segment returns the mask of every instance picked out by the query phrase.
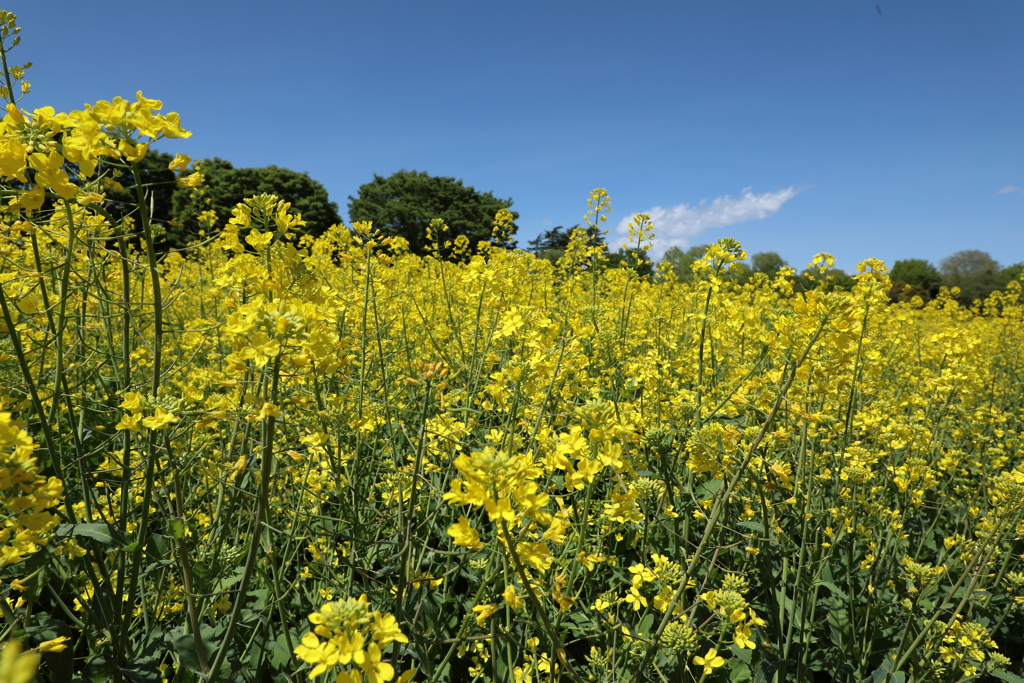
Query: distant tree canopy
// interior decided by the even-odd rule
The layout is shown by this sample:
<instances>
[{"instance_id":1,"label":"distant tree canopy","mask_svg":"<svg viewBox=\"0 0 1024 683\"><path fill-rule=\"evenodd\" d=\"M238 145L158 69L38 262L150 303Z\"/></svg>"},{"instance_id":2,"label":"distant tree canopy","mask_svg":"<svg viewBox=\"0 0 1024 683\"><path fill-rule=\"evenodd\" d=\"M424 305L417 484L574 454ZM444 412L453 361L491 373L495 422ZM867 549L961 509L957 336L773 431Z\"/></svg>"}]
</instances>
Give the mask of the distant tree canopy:
<instances>
[{"instance_id":1,"label":"distant tree canopy","mask_svg":"<svg viewBox=\"0 0 1024 683\"><path fill-rule=\"evenodd\" d=\"M261 194L273 194L292 205L292 210L299 212L306 224L297 230L300 234L321 235L332 225L342 223L337 204L331 201L323 185L306 174L271 165L260 168L236 168L228 161L218 158L199 162L207 181L203 192L180 187L172 196L172 216L181 227L172 226L168 231L168 242L176 229L184 237L194 238L200 228L195 218L203 210L214 210L221 226L230 219L232 209L245 198Z\"/></svg>"},{"instance_id":2,"label":"distant tree canopy","mask_svg":"<svg viewBox=\"0 0 1024 683\"><path fill-rule=\"evenodd\" d=\"M205 177L205 188L177 187L175 174L167 168L175 156L152 149L137 163L143 183L151 194L153 222L163 227L164 234L158 246L181 249L199 237L200 226L196 219L200 212L210 209L216 213L220 227L231 217L232 209L245 198L264 193L273 194L292 204L292 208L301 213L306 224L297 231L304 234L320 235L333 224L341 223L337 204L329 200L326 189L306 174L275 166L259 168L236 168L228 161L218 158L197 161ZM124 189L108 191L109 210L118 217L136 210L137 198L133 174L119 171L111 177L122 185Z\"/></svg>"},{"instance_id":3,"label":"distant tree canopy","mask_svg":"<svg viewBox=\"0 0 1024 683\"><path fill-rule=\"evenodd\" d=\"M989 253L979 250L961 250L941 260L939 269L925 259L910 259L896 261L889 273L894 287L890 292L890 299L906 301L917 295L926 301L934 297L942 286L960 288L956 299L963 305L970 305L975 301L984 299L994 291L1004 289L1012 280L1019 279L1024 270L1024 264L1019 263L1003 268Z\"/></svg>"},{"instance_id":4,"label":"distant tree canopy","mask_svg":"<svg viewBox=\"0 0 1024 683\"><path fill-rule=\"evenodd\" d=\"M475 248L477 242L491 239L495 214L501 209L508 209L513 203L512 199L497 199L489 192L480 192L452 177L435 177L423 172L402 170L386 178L376 175L372 181L361 186L357 197L349 196L349 217L352 222L369 221L386 236L399 236L407 239L412 253L423 254L428 250L427 229L432 219L441 218L449 228L449 232L442 238L452 240L464 234ZM518 219L518 213L512 212L514 219ZM512 235L518 227L513 225Z\"/></svg>"},{"instance_id":5,"label":"distant tree canopy","mask_svg":"<svg viewBox=\"0 0 1024 683\"><path fill-rule=\"evenodd\" d=\"M941 274L929 261L922 259L908 259L904 260L896 260L890 272L890 276L893 286L889 297L895 300L909 300L915 296L919 296L926 301L935 296L943 282Z\"/></svg>"},{"instance_id":6,"label":"distant tree canopy","mask_svg":"<svg viewBox=\"0 0 1024 683\"><path fill-rule=\"evenodd\" d=\"M572 232L577 226L567 229L562 226L557 226L539 234L536 238L527 242L530 252L539 255L550 250L563 250L568 246Z\"/></svg>"},{"instance_id":7,"label":"distant tree canopy","mask_svg":"<svg viewBox=\"0 0 1024 683\"><path fill-rule=\"evenodd\" d=\"M747 283L756 272L774 278L784 268L788 267L788 263L775 251L756 253L749 257L750 264L740 262L728 276L738 283ZM806 270L802 273L790 276L796 291L804 291L818 287L822 279L827 280L826 289L831 290L839 289L846 290L851 289L855 281L841 269L831 268L822 273L817 271ZM664 253L662 261L670 264L679 281L692 281L694 276L690 266L696 261L703 258L709 245L697 245L684 250L679 247L671 247Z\"/></svg>"},{"instance_id":8,"label":"distant tree canopy","mask_svg":"<svg viewBox=\"0 0 1024 683\"><path fill-rule=\"evenodd\" d=\"M175 173L168 168L175 155L151 150L137 163L143 184L152 197L152 221L167 227L173 218L173 195L177 189ZM123 189L112 189L107 191L108 209L115 218L120 218L137 210L137 195L134 177L131 173L116 169L109 168L102 161L97 169L101 172L108 171L110 179L120 184Z\"/></svg>"},{"instance_id":9,"label":"distant tree canopy","mask_svg":"<svg viewBox=\"0 0 1024 683\"><path fill-rule=\"evenodd\" d=\"M959 287L960 291L958 299L962 304L969 305L974 301L986 298L993 291L1004 288L1020 272L1015 265L1003 270L997 261L986 252L977 250L961 250L943 259L939 269L943 277L943 284L952 287Z\"/></svg>"},{"instance_id":10,"label":"distant tree canopy","mask_svg":"<svg viewBox=\"0 0 1024 683\"><path fill-rule=\"evenodd\" d=\"M569 228L558 226L543 232L534 239L527 242L530 252L555 264L561 258L569 244L573 232L582 226L575 225ZM589 246L603 245L606 252L607 248L600 229L595 227L587 228Z\"/></svg>"},{"instance_id":11,"label":"distant tree canopy","mask_svg":"<svg viewBox=\"0 0 1024 683\"><path fill-rule=\"evenodd\" d=\"M692 263L700 259L704 256L709 245L698 245L689 248L685 251L678 246L674 246L667 249L662 258L662 262L666 262L670 264L676 276L679 281L691 281L694 275L690 267Z\"/></svg>"},{"instance_id":12,"label":"distant tree canopy","mask_svg":"<svg viewBox=\"0 0 1024 683\"><path fill-rule=\"evenodd\" d=\"M678 281L692 281L694 276L691 266L694 262L704 257L709 246L705 244L690 247L685 250L677 246L670 247L662 256L662 262L670 264ZM786 265L779 255L773 252L769 252L765 254L755 254L751 259L754 263L754 268L744 263L740 263L737 270L730 275L741 282L747 281L753 272L764 272L773 276L778 269ZM757 270L761 267L765 270Z\"/></svg>"},{"instance_id":13,"label":"distant tree canopy","mask_svg":"<svg viewBox=\"0 0 1024 683\"><path fill-rule=\"evenodd\" d=\"M750 258L751 263L750 266L752 271L763 273L771 277L773 277L783 268L789 265L777 252L771 251L769 252L762 252L753 254Z\"/></svg>"},{"instance_id":14,"label":"distant tree canopy","mask_svg":"<svg viewBox=\"0 0 1024 683\"><path fill-rule=\"evenodd\" d=\"M943 259L940 263L940 270L946 281L955 284L984 275L996 275L1000 269L999 264L986 252L978 250L961 250Z\"/></svg>"}]
</instances>

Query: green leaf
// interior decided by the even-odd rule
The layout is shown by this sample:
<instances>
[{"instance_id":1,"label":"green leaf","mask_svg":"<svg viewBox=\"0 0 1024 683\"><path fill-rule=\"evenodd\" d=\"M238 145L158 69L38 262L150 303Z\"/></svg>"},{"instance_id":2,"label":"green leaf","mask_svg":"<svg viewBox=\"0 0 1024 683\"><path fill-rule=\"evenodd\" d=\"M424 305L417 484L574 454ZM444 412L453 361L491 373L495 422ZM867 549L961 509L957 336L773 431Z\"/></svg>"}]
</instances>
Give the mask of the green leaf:
<instances>
[{"instance_id":1,"label":"green leaf","mask_svg":"<svg viewBox=\"0 0 1024 683\"><path fill-rule=\"evenodd\" d=\"M741 648L737 645L733 644L730 648L732 655L741 661L749 665L752 661L754 651L751 649Z\"/></svg>"},{"instance_id":2,"label":"green leaf","mask_svg":"<svg viewBox=\"0 0 1024 683\"><path fill-rule=\"evenodd\" d=\"M883 660L881 665L871 674L872 683L883 683L888 675L888 683L905 683L906 677L902 671L891 672L891 668L896 664L893 659L887 655Z\"/></svg>"},{"instance_id":3,"label":"green leaf","mask_svg":"<svg viewBox=\"0 0 1024 683\"><path fill-rule=\"evenodd\" d=\"M172 536L177 539L185 539L185 527L184 522L181 518L175 517L170 520Z\"/></svg>"},{"instance_id":4,"label":"green leaf","mask_svg":"<svg viewBox=\"0 0 1024 683\"><path fill-rule=\"evenodd\" d=\"M99 542L106 547L123 547L128 545L128 540L119 530L107 524L91 523L60 524L54 531L54 536L61 537L90 538Z\"/></svg>"},{"instance_id":5,"label":"green leaf","mask_svg":"<svg viewBox=\"0 0 1024 683\"><path fill-rule=\"evenodd\" d=\"M741 660L736 658L731 658L728 660L729 680L733 683L739 683L753 679L749 665Z\"/></svg>"},{"instance_id":6,"label":"green leaf","mask_svg":"<svg viewBox=\"0 0 1024 683\"><path fill-rule=\"evenodd\" d=\"M270 654L270 663L275 669L282 670L291 660L291 653L287 646L287 641L283 633L277 636L276 641L269 646Z\"/></svg>"},{"instance_id":7,"label":"green leaf","mask_svg":"<svg viewBox=\"0 0 1024 683\"><path fill-rule=\"evenodd\" d=\"M123 676L132 683L160 683L164 679L153 661L149 663L120 669Z\"/></svg>"},{"instance_id":8,"label":"green leaf","mask_svg":"<svg viewBox=\"0 0 1024 683\"><path fill-rule=\"evenodd\" d=\"M1004 671L990 671L989 674L994 677L1009 683L1024 683L1024 678L1010 672Z\"/></svg>"},{"instance_id":9,"label":"green leaf","mask_svg":"<svg viewBox=\"0 0 1024 683\"><path fill-rule=\"evenodd\" d=\"M798 663L794 660L784 660L776 659L766 653L765 654L757 671L755 683L766 683L772 680L777 670L784 666L791 666Z\"/></svg>"},{"instance_id":10,"label":"green leaf","mask_svg":"<svg viewBox=\"0 0 1024 683\"><path fill-rule=\"evenodd\" d=\"M819 581L813 584L815 586L822 586L828 589L834 596L839 597L845 600L849 598L846 593L833 583L829 581Z\"/></svg>"},{"instance_id":11,"label":"green leaf","mask_svg":"<svg viewBox=\"0 0 1024 683\"><path fill-rule=\"evenodd\" d=\"M179 635L173 638L171 643L178 655L180 663L189 670L202 673L194 635L190 633ZM211 662L215 652L215 648L212 642L213 628L204 625L200 628L207 664Z\"/></svg>"}]
</instances>

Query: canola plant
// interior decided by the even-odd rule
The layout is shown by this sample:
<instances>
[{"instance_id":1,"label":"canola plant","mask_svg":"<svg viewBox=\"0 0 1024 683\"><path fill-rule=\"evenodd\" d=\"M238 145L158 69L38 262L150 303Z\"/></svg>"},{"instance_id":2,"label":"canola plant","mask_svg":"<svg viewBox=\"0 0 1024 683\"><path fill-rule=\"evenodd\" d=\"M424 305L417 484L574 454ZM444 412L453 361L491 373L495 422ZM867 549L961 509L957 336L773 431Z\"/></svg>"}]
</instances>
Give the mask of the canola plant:
<instances>
[{"instance_id":1,"label":"canola plant","mask_svg":"<svg viewBox=\"0 0 1024 683\"><path fill-rule=\"evenodd\" d=\"M864 261L851 292L831 291L828 254L809 265L818 287L796 293L789 271L740 283L729 274L746 255L735 240L719 240L681 283L666 268L644 278L633 268L607 268L581 229L558 264L506 247L511 214L498 212L492 242L447 241L442 221L430 225L433 254L420 257L364 222L297 239L301 216L270 194L244 200L223 227L205 217L209 235L188 250L157 256L158 231L137 164L153 141L189 135L157 99L101 101L69 113L23 108L25 67L5 66L6 115L0 125L0 502L0 600L3 680L246 681L677 681L968 681L990 675L1017 681L1022 657L1024 463L1020 457L1024 336L1020 283L965 309L946 291L934 301L891 304L884 263ZM127 177L135 180L137 207L123 219L110 216L104 195ZM202 193L203 176L180 154L171 165L182 184ZM592 192L586 228L598 227L611 209L607 192ZM635 263L656 226L640 215L631 227ZM20 36L13 14L0 15L4 64Z\"/></svg>"}]
</instances>

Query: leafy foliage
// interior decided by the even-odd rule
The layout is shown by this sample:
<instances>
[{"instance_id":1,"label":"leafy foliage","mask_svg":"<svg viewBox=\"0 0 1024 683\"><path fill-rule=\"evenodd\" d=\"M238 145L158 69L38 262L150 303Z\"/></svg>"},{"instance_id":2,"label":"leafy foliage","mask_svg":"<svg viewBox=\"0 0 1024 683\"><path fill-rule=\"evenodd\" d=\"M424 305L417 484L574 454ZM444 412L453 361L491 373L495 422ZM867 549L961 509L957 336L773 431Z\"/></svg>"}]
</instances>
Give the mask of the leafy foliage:
<instances>
[{"instance_id":1,"label":"leafy foliage","mask_svg":"<svg viewBox=\"0 0 1024 683\"><path fill-rule=\"evenodd\" d=\"M694 276L691 270L691 265L703 257L706 252L709 245L696 245L684 251L680 247L674 246L667 249L662 257L662 262L667 264L675 274L677 280L685 282L693 280Z\"/></svg>"},{"instance_id":2,"label":"leafy foliage","mask_svg":"<svg viewBox=\"0 0 1024 683\"><path fill-rule=\"evenodd\" d=\"M943 280L939 272L929 261L922 259L896 260L892 268L890 276L894 286L890 296L897 300L909 300L915 296L919 296L925 301L929 300L937 294Z\"/></svg>"},{"instance_id":3,"label":"leafy foliage","mask_svg":"<svg viewBox=\"0 0 1024 683\"><path fill-rule=\"evenodd\" d=\"M452 177L435 177L423 172L401 170L386 178L376 175L372 181L361 186L356 197L349 196L349 217L352 222L369 221L386 236L403 238L408 241L410 252L425 255L430 244L427 229L432 219L441 219L449 229L443 239L453 241L463 235L474 248L479 241L491 241L494 217L499 210L511 207L512 199L497 199L489 192L480 192ZM518 227L513 224L510 235L514 235ZM512 212L513 220L518 219L518 213Z\"/></svg>"},{"instance_id":4,"label":"leafy foliage","mask_svg":"<svg viewBox=\"0 0 1024 683\"><path fill-rule=\"evenodd\" d=\"M771 251L769 252L761 252L753 254L750 258L752 271L762 273L770 277L774 277L781 269L789 265L777 252Z\"/></svg>"},{"instance_id":5,"label":"leafy foliage","mask_svg":"<svg viewBox=\"0 0 1024 683\"><path fill-rule=\"evenodd\" d=\"M179 248L187 241L196 237L203 228L196 218L203 210L211 210L216 213L219 224L223 225L230 219L235 206L247 197L263 194L273 195L291 204L292 209L302 215L305 225L297 228L297 233L315 236L323 234L332 226L342 223L337 204L331 201L325 188L306 174L275 166L256 168L236 168L226 160L216 158L199 162L198 165L205 177L205 185L198 188L179 188L172 197L172 214L174 223L168 229L168 242Z\"/></svg>"}]
</instances>

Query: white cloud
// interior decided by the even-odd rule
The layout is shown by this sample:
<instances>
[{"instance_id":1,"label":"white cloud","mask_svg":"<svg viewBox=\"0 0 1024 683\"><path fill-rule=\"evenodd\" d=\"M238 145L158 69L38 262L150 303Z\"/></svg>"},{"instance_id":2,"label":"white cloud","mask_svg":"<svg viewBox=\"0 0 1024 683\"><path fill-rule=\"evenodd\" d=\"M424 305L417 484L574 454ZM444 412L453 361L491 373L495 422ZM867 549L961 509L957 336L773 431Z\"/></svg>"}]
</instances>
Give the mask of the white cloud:
<instances>
[{"instance_id":1,"label":"white cloud","mask_svg":"<svg viewBox=\"0 0 1024 683\"><path fill-rule=\"evenodd\" d=\"M792 186L778 191L754 194L749 187L744 189L739 197L722 196L709 201L705 199L694 205L681 204L667 208L658 206L643 212L649 215L654 225L655 236L649 255L656 260L671 246L687 247L691 245L691 240L707 230L724 227L747 221L764 219L777 213L784 204L802 190ZM628 227L635 214L621 220L615 231L621 235L628 235ZM609 244L613 249L619 245Z\"/></svg>"},{"instance_id":2,"label":"white cloud","mask_svg":"<svg viewBox=\"0 0 1024 683\"><path fill-rule=\"evenodd\" d=\"M997 191L997 194L1010 194L1008 193L1024 194L1024 188L1013 186L1006 186Z\"/></svg>"}]
</instances>

